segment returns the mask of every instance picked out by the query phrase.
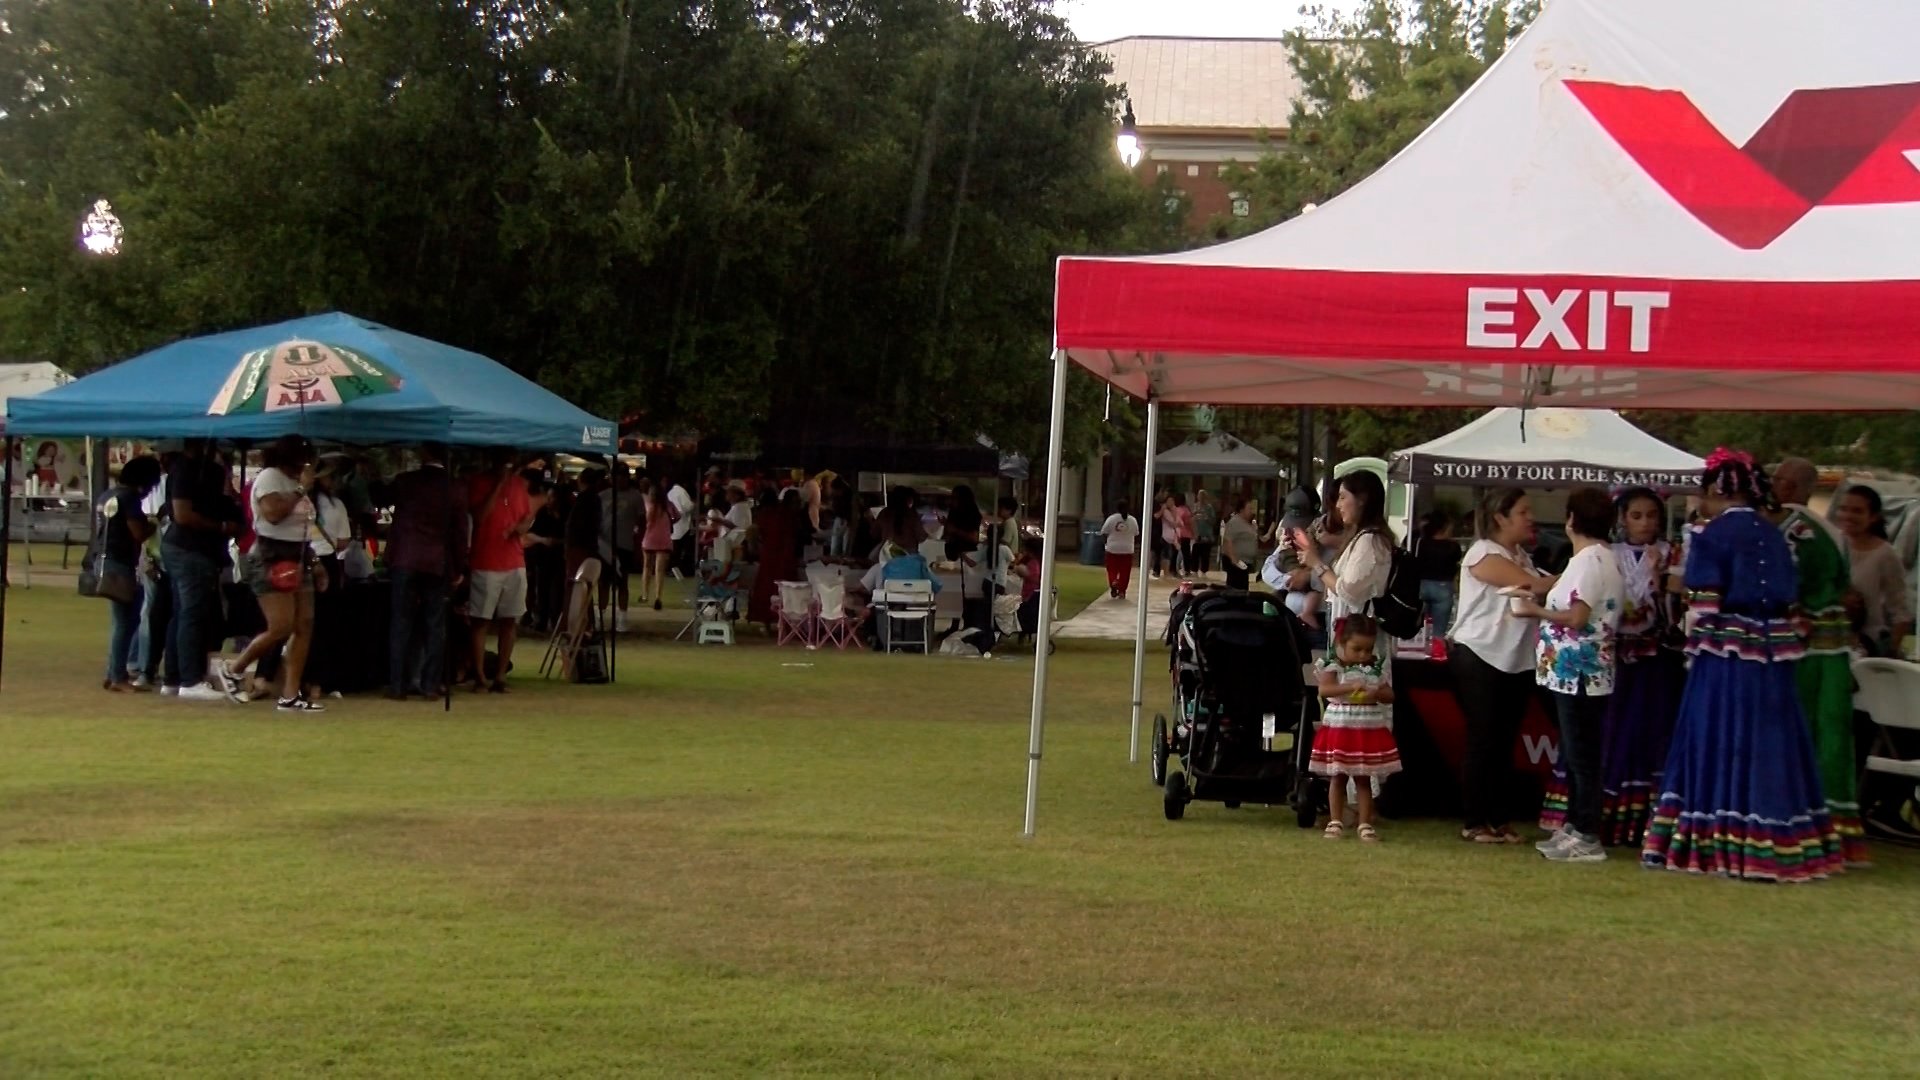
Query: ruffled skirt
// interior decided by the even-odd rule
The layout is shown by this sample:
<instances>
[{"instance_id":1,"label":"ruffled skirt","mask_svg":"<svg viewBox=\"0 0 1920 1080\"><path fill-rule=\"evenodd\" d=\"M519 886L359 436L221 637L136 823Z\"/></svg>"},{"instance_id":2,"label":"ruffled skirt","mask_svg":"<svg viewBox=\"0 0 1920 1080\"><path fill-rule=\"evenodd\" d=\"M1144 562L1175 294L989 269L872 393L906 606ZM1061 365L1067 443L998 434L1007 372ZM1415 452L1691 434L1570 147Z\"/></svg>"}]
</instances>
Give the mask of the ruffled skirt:
<instances>
[{"instance_id":1,"label":"ruffled skirt","mask_svg":"<svg viewBox=\"0 0 1920 1080\"><path fill-rule=\"evenodd\" d=\"M1821 879L1843 869L1842 844L1825 802L1808 728L1800 707L1794 664L1739 659L1704 649L1695 656L1662 779L1662 792L1644 836L1642 864L1651 867L1766 881L1794 882Z\"/></svg>"}]
</instances>

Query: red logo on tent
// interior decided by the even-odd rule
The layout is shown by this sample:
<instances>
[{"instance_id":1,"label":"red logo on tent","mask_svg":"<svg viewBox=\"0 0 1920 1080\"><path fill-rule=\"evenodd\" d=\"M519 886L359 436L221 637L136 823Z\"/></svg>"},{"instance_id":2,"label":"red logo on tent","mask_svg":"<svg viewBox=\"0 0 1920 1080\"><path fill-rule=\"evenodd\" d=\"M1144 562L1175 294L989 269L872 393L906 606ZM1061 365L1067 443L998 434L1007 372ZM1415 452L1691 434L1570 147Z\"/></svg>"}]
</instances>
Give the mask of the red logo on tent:
<instances>
[{"instance_id":1,"label":"red logo on tent","mask_svg":"<svg viewBox=\"0 0 1920 1080\"><path fill-rule=\"evenodd\" d=\"M1734 146L1681 91L1568 80L1565 85L1625 152L1684 209L1731 243L1748 250L1763 249L1818 206L1883 205L1920 202L1920 83L1793 91L1744 146Z\"/></svg>"}]
</instances>

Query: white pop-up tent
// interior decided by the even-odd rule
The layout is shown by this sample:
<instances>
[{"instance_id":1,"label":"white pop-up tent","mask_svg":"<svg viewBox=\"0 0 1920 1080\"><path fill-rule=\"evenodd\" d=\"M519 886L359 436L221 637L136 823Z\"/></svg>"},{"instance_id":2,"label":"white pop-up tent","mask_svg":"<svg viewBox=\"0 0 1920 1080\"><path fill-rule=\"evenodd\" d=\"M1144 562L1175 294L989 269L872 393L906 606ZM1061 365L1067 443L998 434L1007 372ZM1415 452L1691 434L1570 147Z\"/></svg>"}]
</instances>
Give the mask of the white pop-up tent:
<instances>
[{"instance_id":1,"label":"white pop-up tent","mask_svg":"<svg viewBox=\"0 0 1920 1080\"><path fill-rule=\"evenodd\" d=\"M1313 213L1231 244L1145 258L1063 258L1057 262L1054 373L1045 521L1057 521L1067 365L1073 363L1147 403L1149 494L1159 405L1566 406L1766 410L1879 410L1920 408L1920 52L1920 5L1906 0L1854 0L1840 17L1810 19L1801 0L1555 0L1470 91L1390 164ZM1035 829L1048 667L1044 627L1033 687L1025 830ZM1137 761L1145 605L1139 613L1132 742Z\"/></svg>"},{"instance_id":2,"label":"white pop-up tent","mask_svg":"<svg viewBox=\"0 0 1920 1080\"><path fill-rule=\"evenodd\" d=\"M1256 448L1228 434L1218 433L1187 440L1179 446L1156 455L1156 469L1160 474L1178 476L1214 476L1277 479L1282 471L1279 465Z\"/></svg>"},{"instance_id":3,"label":"white pop-up tent","mask_svg":"<svg viewBox=\"0 0 1920 1080\"><path fill-rule=\"evenodd\" d=\"M1551 488L1583 485L1676 488L1698 486L1704 460L1649 435L1612 410L1545 408L1529 410L1503 406L1444 436L1393 455L1392 476L1414 483Z\"/></svg>"},{"instance_id":4,"label":"white pop-up tent","mask_svg":"<svg viewBox=\"0 0 1920 1080\"><path fill-rule=\"evenodd\" d=\"M30 397L73 381L72 377L51 362L0 364L0 435L6 432L6 404L10 399Z\"/></svg>"}]
</instances>

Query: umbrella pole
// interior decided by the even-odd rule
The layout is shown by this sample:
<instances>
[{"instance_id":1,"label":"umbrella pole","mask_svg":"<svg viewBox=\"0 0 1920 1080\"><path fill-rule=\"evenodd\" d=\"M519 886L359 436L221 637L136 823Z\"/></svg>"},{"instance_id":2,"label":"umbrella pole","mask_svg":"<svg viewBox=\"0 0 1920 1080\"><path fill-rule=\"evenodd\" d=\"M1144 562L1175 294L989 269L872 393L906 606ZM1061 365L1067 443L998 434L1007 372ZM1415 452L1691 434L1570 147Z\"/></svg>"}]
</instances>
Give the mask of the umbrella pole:
<instances>
[{"instance_id":1,"label":"umbrella pole","mask_svg":"<svg viewBox=\"0 0 1920 1080\"><path fill-rule=\"evenodd\" d=\"M0 672L4 671L4 649L6 625L6 601L8 589L8 568L10 553L12 520L11 507L14 476L14 452L16 439L9 435L0 446L5 455L4 467L0 471L4 478L0 483Z\"/></svg>"}]
</instances>

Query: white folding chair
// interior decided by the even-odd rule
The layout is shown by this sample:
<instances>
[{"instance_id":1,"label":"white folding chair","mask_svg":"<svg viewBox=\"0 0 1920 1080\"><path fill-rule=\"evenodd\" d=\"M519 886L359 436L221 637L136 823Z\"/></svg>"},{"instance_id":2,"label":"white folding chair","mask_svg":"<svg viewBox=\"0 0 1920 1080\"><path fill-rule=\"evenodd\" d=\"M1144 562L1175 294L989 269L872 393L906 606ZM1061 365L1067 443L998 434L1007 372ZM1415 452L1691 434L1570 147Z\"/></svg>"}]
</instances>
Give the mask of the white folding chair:
<instances>
[{"instance_id":1,"label":"white folding chair","mask_svg":"<svg viewBox=\"0 0 1920 1080\"><path fill-rule=\"evenodd\" d=\"M814 596L817 643L822 646L831 645L843 650L855 641L854 625L846 610L846 589L836 572L833 582L822 579L814 581Z\"/></svg>"},{"instance_id":2,"label":"white folding chair","mask_svg":"<svg viewBox=\"0 0 1920 1080\"><path fill-rule=\"evenodd\" d=\"M806 581L778 581L773 600L776 617L777 646L795 641L811 649L817 644L814 627L814 596L812 586Z\"/></svg>"},{"instance_id":3,"label":"white folding chair","mask_svg":"<svg viewBox=\"0 0 1920 1080\"><path fill-rule=\"evenodd\" d=\"M883 589L885 617L882 623L884 651L891 651L897 644L907 648L917 648L930 656L934 616L936 608L931 580L898 580L886 584ZM902 641L895 636L898 628L917 629L917 637Z\"/></svg>"},{"instance_id":4,"label":"white folding chair","mask_svg":"<svg viewBox=\"0 0 1920 1080\"><path fill-rule=\"evenodd\" d=\"M1876 772L1897 776L1920 783L1920 759L1901 758L1890 734L1894 728L1920 732L1920 665L1900 660L1873 658L1856 661L1851 668L1856 683L1855 708L1869 715L1877 730L1866 760L1861 786L1864 795L1867 777Z\"/></svg>"}]
</instances>

